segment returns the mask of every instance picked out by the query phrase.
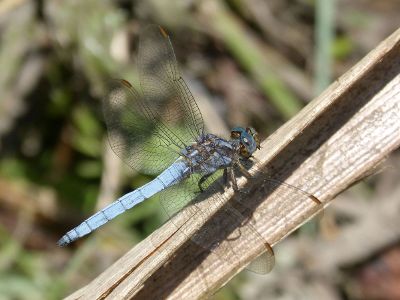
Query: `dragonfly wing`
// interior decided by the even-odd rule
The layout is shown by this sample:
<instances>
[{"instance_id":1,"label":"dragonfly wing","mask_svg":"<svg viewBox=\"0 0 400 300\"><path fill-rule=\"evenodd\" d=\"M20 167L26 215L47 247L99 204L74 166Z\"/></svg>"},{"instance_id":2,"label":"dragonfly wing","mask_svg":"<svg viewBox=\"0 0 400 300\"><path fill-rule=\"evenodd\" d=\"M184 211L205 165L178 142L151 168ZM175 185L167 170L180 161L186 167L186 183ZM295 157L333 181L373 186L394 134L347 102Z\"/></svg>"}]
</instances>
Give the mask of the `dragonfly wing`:
<instances>
[{"instance_id":1,"label":"dragonfly wing","mask_svg":"<svg viewBox=\"0 0 400 300\"><path fill-rule=\"evenodd\" d=\"M274 253L272 248L269 244L265 244L266 250L260 255L246 266L246 269L252 272L259 274L266 274L270 272L273 268L275 264L275 258Z\"/></svg>"},{"instance_id":2,"label":"dragonfly wing","mask_svg":"<svg viewBox=\"0 0 400 300\"><path fill-rule=\"evenodd\" d=\"M254 172L253 179L257 178L258 185L257 183L258 188L263 190L262 195L268 195L273 193L282 199L286 199L290 195L296 195L296 199L300 202L307 201L312 201L315 205L316 211L320 210L319 214L323 214L323 204L317 197L303 189L299 187L282 181L274 178L269 174L265 173L262 169L261 164L258 160L254 159L254 161L250 160L242 161L242 166L246 169L254 168ZM255 206L247 199L242 197L239 201L242 205L247 207L250 209ZM235 170L236 176L240 176L244 174L239 170ZM253 180L250 177L249 180ZM246 191L243 192L246 194Z\"/></svg>"},{"instance_id":3,"label":"dragonfly wing","mask_svg":"<svg viewBox=\"0 0 400 300\"><path fill-rule=\"evenodd\" d=\"M135 90L130 83L124 80L113 81L103 105L106 122L108 127L110 144L115 153L119 156L129 165L146 173L153 174L159 173L173 162L184 148L197 140L204 132L204 123L199 109L191 93L179 72L174 52L170 41L166 33L160 27L152 25L146 28L140 36L138 62L141 91Z\"/></svg>"},{"instance_id":4,"label":"dragonfly wing","mask_svg":"<svg viewBox=\"0 0 400 300\"><path fill-rule=\"evenodd\" d=\"M143 95L133 88L129 82L119 79L110 81L109 93L103 102L103 108L106 124L108 128L108 136L111 147L118 156L131 167L149 174L155 174L159 173L168 167L178 157L182 145L177 143L174 138L166 136L163 132L168 132L168 128L162 128L157 111L147 103Z\"/></svg>"},{"instance_id":5,"label":"dragonfly wing","mask_svg":"<svg viewBox=\"0 0 400 300\"><path fill-rule=\"evenodd\" d=\"M141 87L149 104L157 108L157 111L161 114L164 124L181 124L185 130L181 136L183 141L197 139L200 135L204 133L204 124L202 116L194 98L179 71L177 62L171 42L167 34L161 27L154 25L150 25L144 29L140 37L139 46L139 75Z\"/></svg>"},{"instance_id":6,"label":"dragonfly wing","mask_svg":"<svg viewBox=\"0 0 400 300\"><path fill-rule=\"evenodd\" d=\"M266 241L238 210L225 201L223 194L223 185L216 182L222 177L222 171L210 176L202 186L208 190L204 193L199 193L199 188L197 184L200 176L194 173L188 180L170 188L160 195L160 201L167 214L182 233L189 237L195 243L205 249L213 252L223 261L227 263L234 263L241 261L242 255L237 252L239 242L241 251L246 251L244 247L248 248L249 252L256 245L265 251L258 257L255 262L248 265L247 268L254 272L263 274L269 272L272 268L274 264L274 255L272 249ZM173 215L181 210L181 214L185 214L184 220L196 219L196 231L193 235L193 228L183 226L177 222ZM207 203L207 207L201 202L211 194L215 197Z\"/></svg>"}]
</instances>

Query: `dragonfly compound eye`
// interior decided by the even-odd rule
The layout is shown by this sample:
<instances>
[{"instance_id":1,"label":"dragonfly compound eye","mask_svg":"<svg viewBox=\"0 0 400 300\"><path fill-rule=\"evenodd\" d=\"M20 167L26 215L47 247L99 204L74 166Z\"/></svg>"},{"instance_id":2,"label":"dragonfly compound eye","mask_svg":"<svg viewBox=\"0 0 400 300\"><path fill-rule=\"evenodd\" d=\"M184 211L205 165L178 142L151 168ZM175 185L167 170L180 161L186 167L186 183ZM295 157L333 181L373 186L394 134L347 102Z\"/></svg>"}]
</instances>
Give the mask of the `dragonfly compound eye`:
<instances>
[{"instance_id":1,"label":"dragonfly compound eye","mask_svg":"<svg viewBox=\"0 0 400 300\"><path fill-rule=\"evenodd\" d=\"M246 132L250 134L253 138L256 144L256 148L258 149L262 148L260 146L260 139L257 131L252 127L247 127L246 130Z\"/></svg>"}]
</instances>

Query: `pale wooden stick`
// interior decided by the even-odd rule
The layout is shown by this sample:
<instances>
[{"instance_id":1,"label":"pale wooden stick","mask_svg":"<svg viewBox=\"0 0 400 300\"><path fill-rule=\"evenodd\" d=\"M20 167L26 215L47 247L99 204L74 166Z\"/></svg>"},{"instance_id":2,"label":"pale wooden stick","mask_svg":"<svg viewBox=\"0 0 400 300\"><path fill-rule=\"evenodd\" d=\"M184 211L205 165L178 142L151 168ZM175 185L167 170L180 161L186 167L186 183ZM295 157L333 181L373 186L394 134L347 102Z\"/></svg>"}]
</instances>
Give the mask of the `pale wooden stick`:
<instances>
[{"instance_id":1,"label":"pale wooden stick","mask_svg":"<svg viewBox=\"0 0 400 300\"><path fill-rule=\"evenodd\" d=\"M336 81L321 95L315 99L296 116L263 142L262 147L256 158L262 162L263 170L274 178L294 185L317 196L325 205L339 193L363 177L372 168L400 145L400 28L383 42L354 67ZM256 243L252 244L240 237L242 227L232 231L232 235L214 225L225 215L211 196L198 204L206 210L209 219L204 224L194 217L188 217L188 210L184 210L174 218L174 224L180 224L181 231L170 221L135 247L85 287L71 295L67 299L163 299L168 297L172 299L189 299L204 298L217 290L262 252L263 247ZM284 190L285 186L268 189L265 179L259 176L253 180L240 179L238 185L250 191L246 200L248 207L253 208L250 215L253 225L272 246L277 243L313 216L319 208L315 202ZM188 237L198 230L209 230L211 237L220 243L212 252L208 252L192 243ZM221 260L222 250L228 247L238 255L234 263ZM227 198L236 197L229 188L224 194ZM228 245L223 241L233 236L237 237Z\"/></svg>"}]
</instances>

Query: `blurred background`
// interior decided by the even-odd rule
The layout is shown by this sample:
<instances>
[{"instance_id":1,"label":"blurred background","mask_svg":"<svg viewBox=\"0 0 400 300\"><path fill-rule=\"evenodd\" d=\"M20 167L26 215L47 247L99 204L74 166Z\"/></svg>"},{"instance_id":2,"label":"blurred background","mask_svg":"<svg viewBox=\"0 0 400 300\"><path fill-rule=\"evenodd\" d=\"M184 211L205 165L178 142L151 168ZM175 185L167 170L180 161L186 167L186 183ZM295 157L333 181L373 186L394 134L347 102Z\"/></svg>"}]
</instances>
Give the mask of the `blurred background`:
<instances>
[{"instance_id":1,"label":"blurred background","mask_svg":"<svg viewBox=\"0 0 400 300\"><path fill-rule=\"evenodd\" d=\"M0 6L0 299L60 299L88 283L127 251L161 225L166 218L155 196L89 236L65 248L57 248L56 241L66 232L94 212L123 194L148 182L152 178L129 169L113 153L108 146L100 102L105 93L105 82L111 78L125 78L132 82L138 82L136 64L138 34L147 23L161 24L170 35L183 75L198 102L208 129L215 133L224 133L235 125L252 125L265 138L358 61L400 25L400 0L375 1L371 0L276 0L126 1L86 0L53 1L1 0ZM390 157L378 174L356 185L338 197L326 211L323 219L308 223L276 247L276 268L268 275L262 277L243 271L216 294L213 299L400 299L400 255L398 206L400 201L400 181L391 171L400 167L400 155L398 151Z\"/></svg>"}]
</instances>

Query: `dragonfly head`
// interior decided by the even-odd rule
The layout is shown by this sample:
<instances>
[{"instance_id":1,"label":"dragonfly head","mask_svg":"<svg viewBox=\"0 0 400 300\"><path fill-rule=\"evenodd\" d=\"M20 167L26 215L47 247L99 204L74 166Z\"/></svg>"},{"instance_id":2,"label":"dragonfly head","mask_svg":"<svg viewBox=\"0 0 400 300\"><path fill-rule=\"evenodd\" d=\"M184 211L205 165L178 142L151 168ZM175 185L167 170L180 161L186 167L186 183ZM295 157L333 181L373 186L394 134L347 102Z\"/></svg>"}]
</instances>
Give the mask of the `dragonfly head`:
<instances>
[{"instance_id":1,"label":"dragonfly head","mask_svg":"<svg viewBox=\"0 0 400 300\"><path fill-rule=\"evenodd\" d=\"M240 144L240 155L244 158L249 158L253 154L256 149L260 149L260 142L258 134L254 128L250 127L245 128L241 127L236 127L231 130L231 138L237 140L239 140Z\"/></svg>"}]
</instances>

